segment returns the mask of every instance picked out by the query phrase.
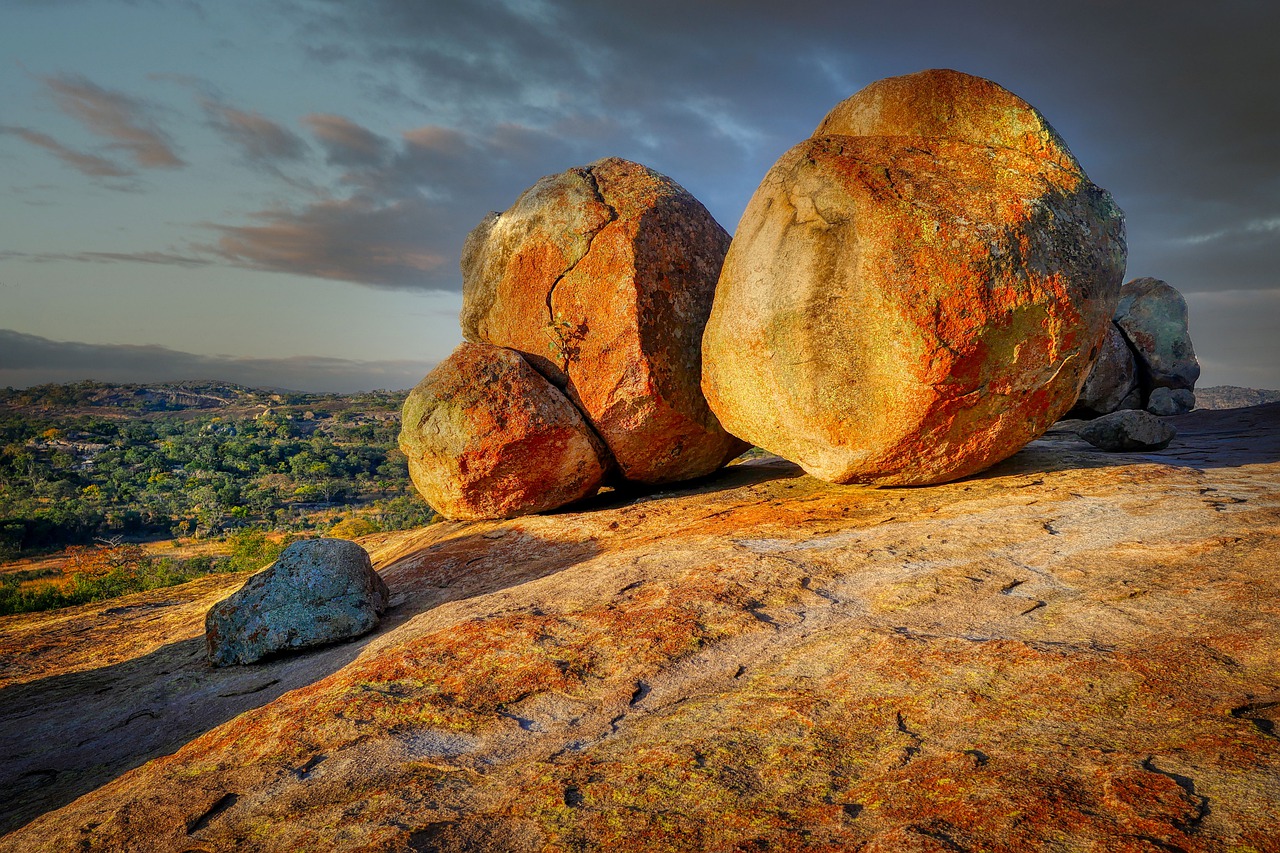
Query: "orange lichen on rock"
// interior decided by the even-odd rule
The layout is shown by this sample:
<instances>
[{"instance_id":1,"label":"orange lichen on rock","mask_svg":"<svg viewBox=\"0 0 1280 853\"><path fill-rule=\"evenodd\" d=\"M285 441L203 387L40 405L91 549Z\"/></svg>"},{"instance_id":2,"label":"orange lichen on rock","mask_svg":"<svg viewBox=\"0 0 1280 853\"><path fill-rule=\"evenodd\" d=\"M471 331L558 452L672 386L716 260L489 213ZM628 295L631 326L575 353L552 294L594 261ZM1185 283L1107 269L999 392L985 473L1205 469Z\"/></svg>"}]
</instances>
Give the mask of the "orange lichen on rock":
<instances>
[{"instance_id":1,"label":"orange lichen on rock","mask_svg":"<svg viewBox=\"0 0 1280 853\"><path fill-rule=\"evenodd\" d=\"M703 342L703 387L713 410L732 433L800 464L810 473L831 481L901 485L943 482L972 474L1015 452L1060 417L1074 402L1115 305L1125 256L1122 216L1107 193L1090 183L1038 112L992 82L951 72L928 72L875 84L837 107L815 136L784 154L763 181L745 212L725 263Z\"/></svg>"},{"instance_id":2,"label":"orange lichen on rock","mask_svg":"<svg viewBox=\"0 0 1280 853\"><path fill-rule=\"evenodd\" d=\"M746 447L724 431L707 406L700 389L701 338L729 238L702 205L674 181L636 163L612 158L541 179L502 214L490 214L469 237L463 254L464 298L462 325L465 339L517 349L571 398L608 447L623 478L642 483L669 482L709 474Z\"/></svg>"},{"instance_id":3,"label":"orange lichen on rock","mask_svg":"<svg viewBox=\"0 0 1280 853\"><path fill-rule=\"evenodd\" d=\"M404 407L399 445L407 457L411 479L433 508L451 518L498 518L551 509L595 493L607 469L602 445L570 401L512 350L464 342L411 392Z\"/></svg>"}]
</instances>

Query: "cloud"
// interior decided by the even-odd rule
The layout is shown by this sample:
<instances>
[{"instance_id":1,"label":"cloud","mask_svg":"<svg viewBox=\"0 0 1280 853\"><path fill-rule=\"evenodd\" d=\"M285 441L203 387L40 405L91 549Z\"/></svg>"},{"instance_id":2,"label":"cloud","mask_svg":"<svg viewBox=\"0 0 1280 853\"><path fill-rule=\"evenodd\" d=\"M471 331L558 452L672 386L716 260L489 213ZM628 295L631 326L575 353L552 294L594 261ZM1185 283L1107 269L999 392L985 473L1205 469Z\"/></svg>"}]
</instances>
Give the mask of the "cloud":
<instances>
[{"instance_id":1,"label":"cloud","mask_svg":"<svg viewBox=\"0 0 1280 853\"><path fill-rule=\"evenodd\" d=\"M23 260L39 263L61 261L71 261L91 263L111 263L118 262L169 265L188 267L207 266L216 262L214 259L173 252L150 251L138 252L102 252L88 251L72 253L35 253L7 250L0 250L0 260Z\"/></svg>"},{"instance_id":2,"label":"cloud","mask_svg":"<svg viewBox=\"0 0 1280 853\"><path fill-rule=\"evenodd\" d=\"M81 75L62 75L42 78L60 109L80 122L90 131L113 141L111 146L128 152L139 166L145 168L176 168L186 165L174 149L167 135L157 127L150 115L153 109L148 103L116 91L104 89Z\"/></svg>"},{"instance_id":3,"label":"cloud","mask_svg":"<svg viewBox=\"0 0 1280 853\"><path fill-rule=\"evenodd\" d=\"M312 114L303 118L303 123L307 125L325 150L328 164L341 167L377 167L385 162L392 150L388 140L341 116L326 114Z\"/></svg>"},{"instance_id":4,"label":"cloud","mask_svg":"<svg viewBox=\"0 0 1280 853\"><path fill-rule=\"evenodd\" d=\"M117 382L162 382L186 380L223 380L256 387L284 388L301 391L350 393L365 390L410 388L419 381L434 365L408 360L362 361L313 356L278 358L253 358L195 354L152 345L113 345L58 341L0 328L0 385L19 388L53 382L70 382L88 379Z\"/></svg>"},{"instance_id":5,"label":"cloud","mask_svg":"<svg viewBox=\"0 0 1280 853\"><path fill-rule=\"evenodd\" d=\"M407 199L380 204L360 199L315 202L299 211L271 210L256 214L262 225L210 225L222 235L214 244L198 247L233 263L255 269L296 274L397 289L448 289L429 285L437 273L449 260L424 240L440 215L421 200Z\"/></svg>"},{"instance_id":6,"label":"cloud","mask_svg":"<svg viewBox=\"0 0 1280 853\"><path fill-rule=\"evenodd\" d=\"M260 113L241 110L205 97L200 101L211 126L225 139L237 147L250 165L274 171L279 163L301 160L308 153L308 146L301 137Z\"/></svg>"},{"instance_id":7,"label":"cloud","mask_svg":"<svg viewBox=\"0 0 1280 853\"><path fill-rule=\"evenodd\" d=\"M24 127L0 125L0 134L7 134L17 136L32 145L45 149L73 168L87 176L97 178L112 178L131 177L134 173L105 158L77 151L62 144L49 135Z\"/></svg>"}]
</instances>

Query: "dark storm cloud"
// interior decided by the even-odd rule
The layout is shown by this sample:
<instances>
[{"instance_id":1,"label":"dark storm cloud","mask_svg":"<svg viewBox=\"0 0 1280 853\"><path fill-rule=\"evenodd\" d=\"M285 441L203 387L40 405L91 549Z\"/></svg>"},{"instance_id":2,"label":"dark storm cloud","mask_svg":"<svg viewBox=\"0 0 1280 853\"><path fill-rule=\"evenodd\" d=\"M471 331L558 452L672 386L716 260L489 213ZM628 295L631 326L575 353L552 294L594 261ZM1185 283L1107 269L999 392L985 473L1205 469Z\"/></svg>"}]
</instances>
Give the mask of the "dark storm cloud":
<instances>
[{"instance_id":1,"label":"dark storm cloud","mask_svg":"<svg viewBox=\"0 0 1280 853\"><path fill-rule=\"evenodd\" d=\"M110 146L128 152L139 166L145 168L174 168L184 166L167 135L157 126L152 116L153 108L146 102L119 92L104 89L81 75L62 75L42 78L59 108L82 123L90 131L113 141Z\"/></svg>"},{"instance_id":2,"label":"dark storm cloud","mask_svg":"<svg viewBox=\"0 0 1280 853\"><path fill-rule=\"evenodd\" d=\"M301 160L308 152L308 146L301 137L260 113L241 110L216 100L203 98L200 103L208 118L209 124L226 140L238 148L247 162L254 167L275 170L280 163Z\"/></svg>"},{"instance_id":3,"label":"dark storm cloud","mask_svg":"<svg viewBox=\"0 0 1280 853\"><path fill-rule=\"evenodd\" d=\"M1280 53L1273 44L1280 27L1280 5L1258 3L987 3L978 8L932 2L810 3L796 9L761 0L694 3L658 0L641 5L576 2L519 3L490 0L469 4L369 0L300 6L295 14L318 61L407 68L416 86L398 95L433 112L432 121L484 135L504 121L563 135L563 162L538 161L521 180L500 188L508 199L539 175L610 153L640 160L686 184L730 229L759 179L778 154L809 133L833 103L877 78L935 67L951 67L996 79L1041 108L1064 135L1095 181L1111 189L1128 213L1133 274L1165 274L1184 287L1261 287L1276 283L1274 241L1249 238L1251 224L1280 216ZM1221 231L1243 235L1215 257L1207 246L1201 264L1187 263L1185 245L1173 241Z\"/></svg>"},{"instance_id":4,"label":"dark storm cloud","mask_svg":"<svg viewBox=\"0 0 1280 853\"><path fill-rule=\"evenodd\" d=\"M432 366L427 363L407 360L385 361L359 361L313 356L285 358L248 358L196 355L159 346L131 345L105 345L57 341L0 328L0 387L27 387L32 384L79 381L87 377L100 381L131 382L156 382L217 379L251 386L283 388L301 391L327 391L347 393L372 388L399 389L412 387Z\"/></svg>"},{"instance_id":5,"label":"dark storm cloud","mask_svg":"<svg viewBox=\"0 0 1280 853\"><path fill-rule=\"evenodd\" d=\"M59 142L47 134L24 127L0 125L0 133L16 136L32 145L46 150L77 171L87 176L97 178L117 178L133 176L133 172L106 158L77 151Z\"/></svg>"}]
</instances>

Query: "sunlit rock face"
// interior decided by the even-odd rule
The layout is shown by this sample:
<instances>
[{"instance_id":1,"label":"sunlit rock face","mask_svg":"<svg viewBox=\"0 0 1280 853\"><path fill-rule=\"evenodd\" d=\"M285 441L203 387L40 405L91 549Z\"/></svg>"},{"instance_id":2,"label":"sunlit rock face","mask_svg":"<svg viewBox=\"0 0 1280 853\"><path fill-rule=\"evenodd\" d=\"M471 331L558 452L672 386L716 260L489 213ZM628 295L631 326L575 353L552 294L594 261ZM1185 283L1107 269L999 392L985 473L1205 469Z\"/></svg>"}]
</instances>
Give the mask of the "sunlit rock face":
<instances>
[{"instance_id":1,"label":"sunlit rock face","mask_svg":"<svg viewBox=\"0 0 1280 853\"><path fill-rule=\"evenodd\" d=\"M400 446L407 458L412 481L430 505L445 517L460 519L502 518L552 509L595 493L607 469L602 445L569 400L513 350L483 344L463 343L410 393L403 410Z\"/></svg>"},{"instance_id":2,"label":"sunlit rock face","mask_svg":"<svg viewBox=\"0 0 1280 853\"><path fill-rule=\"evenodd\" d=\"M828 481L905 485L943 482L974 473L1015 452L1065 413L1078 396L1114 310L1125 264L1123 216L1108 193L1092 184L1040 112L993 82L951 71L929 71L876 83L834 108L814 135L785 153L766 176L742 217L723 269L703 341L703 388L712 409L730 432L793 461Z\"/></svg>"},{"instance_id":3,"label":"sunlit rock face","mask_svg":"<svg viewBox=\"0 0 1280 853\"><path fill-rule=\"evenodd\" d=\"M634 162L610 158L541 179L502 214L490 214L469 236L463 254L464 301L461 323L465 339L515 349L567 395L606 444L622 478L640 483L662 483L706 475L740 453L746 446L725 432L707 405L700 388L702 335L729 238L701 203L671 179Z\"/></svg>"}]
</instances>

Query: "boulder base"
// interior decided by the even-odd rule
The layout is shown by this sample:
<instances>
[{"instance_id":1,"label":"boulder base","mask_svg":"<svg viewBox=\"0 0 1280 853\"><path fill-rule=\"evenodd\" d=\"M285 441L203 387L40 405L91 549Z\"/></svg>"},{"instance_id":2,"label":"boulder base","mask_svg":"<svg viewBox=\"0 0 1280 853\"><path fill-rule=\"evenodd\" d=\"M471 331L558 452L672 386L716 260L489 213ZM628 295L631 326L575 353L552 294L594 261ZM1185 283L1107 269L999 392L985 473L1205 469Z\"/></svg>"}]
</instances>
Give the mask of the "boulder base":
<instances>
[{"instance_id":1,"label":"boulder base","mask_svg":"<svg viewBox=\"0 0 1280 853\"><path fill-rule=\"evenodd\" d=\"M362 635L375 628L390 599L387 586L372 567L368 553L357 543L340 539L314 539L291 543L273 565L250 578L240 590L208 610L205 635L209 660L217 666L251 663L269 655L323 645Z\"/></svg>"},{"instance_id":2,"label":"boulder base","mask_svg":"<svg viewBox=\"0 0 1280 853\"><path fill-rule=\"evenodd\" d=\"M1114 324L1109 324L1097 358L1081 392L1076 405L1087 414L1100 415L1126 409L1139 409L1143 407L1142 394L1135 357L1123 335Z\"/></svg>"},{"instance_id":3,"label":"boulder base","mask_svg":"<svg viewBox=\"0 0 1280 853\"><path fill-rule=\"evenodd\" d=\"M430 505L445 517L460 519L501 518L549 510L596 493L608 468L598 439L569 400L513 350L481 344L463 343L410 393L403 409L400 447L407 457L412 481Z\"/></svg>"}]
</instances>

